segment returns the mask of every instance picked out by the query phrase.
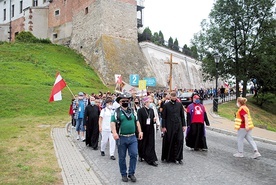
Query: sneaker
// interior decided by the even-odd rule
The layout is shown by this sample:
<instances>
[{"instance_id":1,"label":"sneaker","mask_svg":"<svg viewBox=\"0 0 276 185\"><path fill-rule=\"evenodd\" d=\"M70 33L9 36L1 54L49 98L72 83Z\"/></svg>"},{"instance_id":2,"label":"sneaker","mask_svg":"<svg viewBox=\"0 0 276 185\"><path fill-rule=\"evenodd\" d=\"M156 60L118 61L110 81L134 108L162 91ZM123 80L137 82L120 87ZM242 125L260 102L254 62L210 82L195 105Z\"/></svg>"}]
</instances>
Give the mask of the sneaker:
<instances>
[{"instance_id":1,"label":"sneaker","mask_svg":"<svg viewBox=\"0 0 276 185\"><path fill-rule=\"evenodd\" d=\"M244 153L239 153L241 152L233 154L234 158L235 157L241 158L244 157L243 154Z\"/></svg>"},{"instance_id":2,"label":"sneaker","mask_svg":"<svg viewBox=\"0 0 276 185\"><path fill-rule=\"evenodd\" d=\"M85 140L85 138L83 136L82 139L83 143Z\"/></svg>"},{"instance_id":3,"label":"sneaker","mask_svg":"<svg viewBox=\"0 0 276 185\"><path fill-rule=\"evenodd\" d=\"M105 152L103 151L101 151L101 156L105 156Z\"/></svg>"},{"instance_id":4,"label":"sneaker","mask_svg":"<svg viewBox=\"0 0 276 185\"><path fill-rule=\"evenodd\" d=\"M128 175L128 179L129 177L132 182L136 182L136 177L133 175Z\"/></svg>"},{"instance_id":5,"label":"sneaker","mask_svg":"<svg viewBox=\"0 0 276 185\"><path fill-rule=\"evenodd\" d=\"M128 182L128 180L127 176L122 176L122 181L124 182Z\"/></svg>"},{"instance_id":6,"label":"sneaker","mask_svg":"<svg viewBox=\"0 0 276 185\"><path fill-rule=\"evenodd\" d=\"M254 159L259 158L257 157L261 157L261 154L258 152L254 152L253 156L251 157Z\"/></svg>"},{"instance_id":7,"label":"sneaker","mask_svg":"<svg viewBox=\"0 0 276 185\"><path fill-rule=\"evenodd\" d=\"M111 156L110 158L111 160L115 160L117 159L113 156Z\"/></svg>"},{"instance_id":8,"label":"sneaker","mask_svg":"<svg viewBox=\"0 0 276 185\"><path fill-rule=\"evenodd\" d=\"M76 139L79 140L80 138L80 136L78 134Z\"/></svg>"}]
</instances>

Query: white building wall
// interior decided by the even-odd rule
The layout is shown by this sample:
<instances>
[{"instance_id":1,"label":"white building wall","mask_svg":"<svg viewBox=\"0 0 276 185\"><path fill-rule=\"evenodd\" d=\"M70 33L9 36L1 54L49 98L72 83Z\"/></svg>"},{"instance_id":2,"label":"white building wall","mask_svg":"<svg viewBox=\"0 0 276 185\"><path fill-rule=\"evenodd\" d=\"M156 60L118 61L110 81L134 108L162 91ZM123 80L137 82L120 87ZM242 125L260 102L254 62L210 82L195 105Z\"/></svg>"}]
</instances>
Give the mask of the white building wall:
<instances>
[{"instance_id":1,"label":"white building wall","mask_svg":"<svg viewBox=\"0 0 276 185\"><path fill-rule=\"evenodd\" d=\"M36 37L41 38L47 38L48 22L48 12L47 5L50 3L46 0L37 0L37 6L33 7L33 0L0 0L0 40L3 41L9 41L9 34L10 20L13 23L17 21L18 23L19 18L25 17L24 26L25 31L29 31L33 33ZM30 19L29 16L30 12L29 11L30 8L37 9L33 11L33 19ZM16 28L12 26L12 34L19 31L17 26ZM10 17L11 15L12 7L14 4L14 16ZM6 9L6 18L4 21L4 9ZM22 12L20 12L20 2L22 2ZM30 28L30 24L34 25L33 26L32 30L28 29ZM31 20L34 23L30 23ZM13 34L12 39L14 36Z\"/></svg>"},{"instance_id":2,"label":"white building wall","mask_svg":"<svg viewBox=\"0 0 276 185\"><path fill-rule=\"evenodd\" d=\"M33 12L33 16L32 20L33 24L33 28L31 32L38 38L48 38L48 32L47 34L48 28L48 9L46 8L32 8Z\"/></svg>"},{"instance_id":3,"label":"white building wall","mask_svg":"<svg viewBox=\"0 0 276 185\"><path fill-rule=\"evenodd\" d=\"M17 19L23 16L24 14L24 9L29 8L27 7L32 7L33 3L33 0L0 0L0 24L2 24L9 23L10 21L11 6L14 5L14 17L11 18L12 21ZM46 0L46 1L47 2L43 3L43 0L38 0L38 6L43 7L47 6L50 3ZM20 13L20 1L24 2L23 3L22 9L23 9L22 13ZM6 19L4 22L4 9L6 9Z\"/></svg>"},{"instance_id":4,"label":"white building wall","mask_svg":"<svg viewBox=\"0 0 276 185\"><path fill-rule=\"evenodd\" d=\"M161 47L151 43L147 42L141 42L139 44L151 67L154 73L151 77L155 77L158 83L168 88L168 82L170 70L170 65L164 63L170 61L170 54L172 54L172 62L176 63L178 64L173 64L172 75L172 88L191 89L206 88L213 87L213 82L204 82L201 70L201 62L177 52L168 49L164 47Z\"/></svg>"}]
</instances>

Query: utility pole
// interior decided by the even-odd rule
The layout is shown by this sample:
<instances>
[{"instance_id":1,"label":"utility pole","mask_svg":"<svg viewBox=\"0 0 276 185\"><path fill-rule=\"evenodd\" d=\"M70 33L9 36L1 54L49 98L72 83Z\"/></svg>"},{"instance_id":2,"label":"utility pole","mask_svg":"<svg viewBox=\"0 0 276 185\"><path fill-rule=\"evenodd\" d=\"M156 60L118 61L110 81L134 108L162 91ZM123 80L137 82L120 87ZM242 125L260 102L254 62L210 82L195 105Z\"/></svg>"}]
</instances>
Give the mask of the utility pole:
<instances>
[{"instance_id":1,"label":"utility pole","mask_svg":"<svg viewBox=\"0 0 276 185\"><path fill-rule=\"evenodd\" d=\"M172 53L170 54L170 58L169 62L164 62L165 64L169 64L170 66L169 82L170 93L172 90L172 65L175 64L179 64L175 62L172 62Z\"/></svg>"}]
</instances>

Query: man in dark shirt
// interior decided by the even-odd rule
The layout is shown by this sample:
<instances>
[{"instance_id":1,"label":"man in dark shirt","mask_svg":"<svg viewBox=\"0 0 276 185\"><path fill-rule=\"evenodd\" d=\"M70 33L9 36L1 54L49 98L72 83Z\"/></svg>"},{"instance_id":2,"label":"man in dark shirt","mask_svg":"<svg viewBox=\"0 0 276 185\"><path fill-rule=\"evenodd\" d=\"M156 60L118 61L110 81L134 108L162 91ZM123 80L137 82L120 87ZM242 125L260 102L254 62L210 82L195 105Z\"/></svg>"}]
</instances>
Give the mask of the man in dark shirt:
<instances>
[{"instance_id":1,"label":"man in dark shirt","mask_svg":"<svg viewBox=\"0 0 276 185\"><path fill-rule=\"evenodd\" d=\"M182 165L183 153L184 133L186 128L186 124L184 114L184 109L182 105L182 103L176 101L177 97L175 92L171 92L171 100L168 102L164 104L164 107L162 113L162 131L164 134L162 146L162 154L161 159L162 161L166 160L168 162L174 162L178 161L178 163Z\"/></svg>"}]
</instances>

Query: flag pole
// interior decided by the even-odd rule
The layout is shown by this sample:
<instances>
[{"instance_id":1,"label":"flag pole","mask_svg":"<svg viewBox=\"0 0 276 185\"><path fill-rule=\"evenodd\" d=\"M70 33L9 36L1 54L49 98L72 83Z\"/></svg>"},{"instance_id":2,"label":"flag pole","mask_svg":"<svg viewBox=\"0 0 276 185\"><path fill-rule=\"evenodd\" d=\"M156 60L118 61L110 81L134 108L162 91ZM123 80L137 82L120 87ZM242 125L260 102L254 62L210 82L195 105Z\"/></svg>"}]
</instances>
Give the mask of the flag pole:
<instances>
[{"instance_id":1,"label":"flag pole","mask_svg":"<svg viewBox=\"0 0 276 185\"><path fill-rule=\"evenodd\" d=\"M74 99L75 96L67 84L66 85L66 86L69 90L71 93Z\"/></svg>"}]
</instances>

